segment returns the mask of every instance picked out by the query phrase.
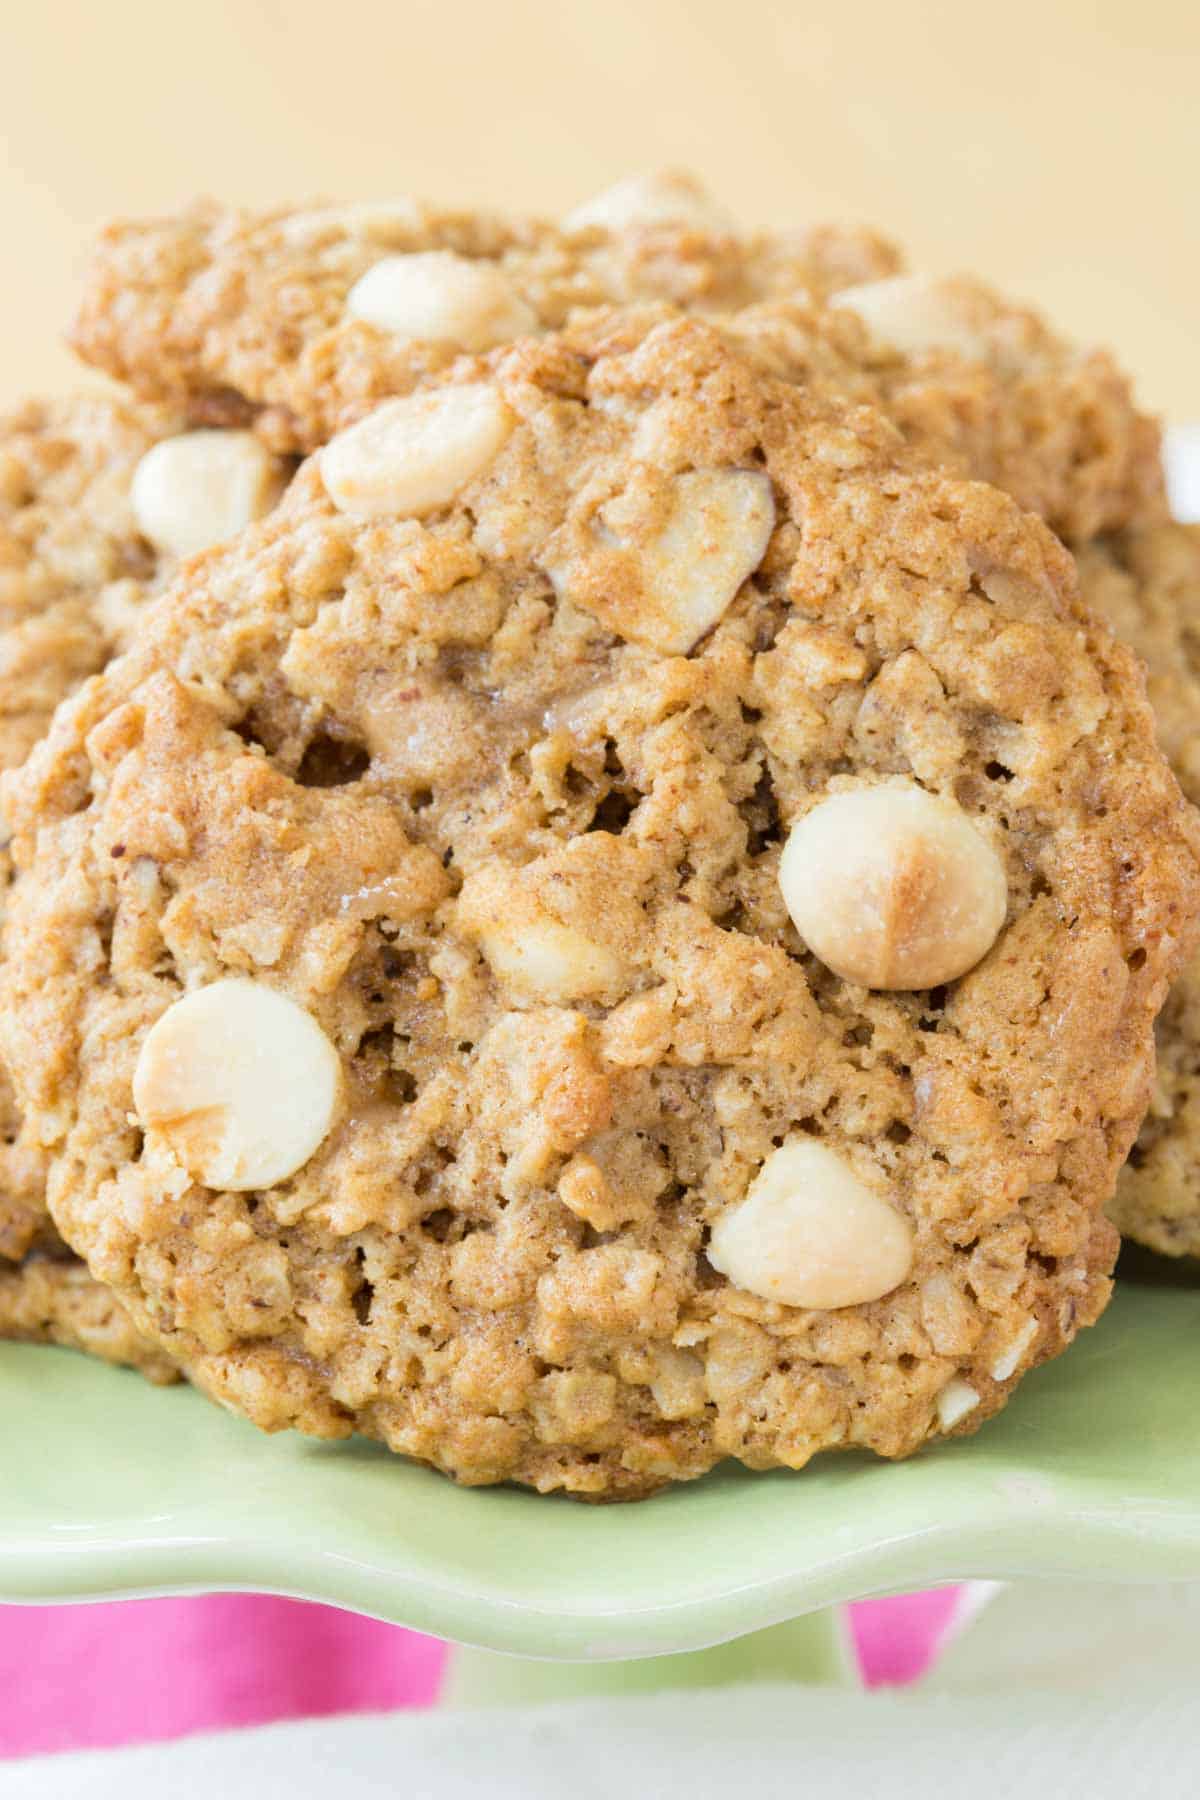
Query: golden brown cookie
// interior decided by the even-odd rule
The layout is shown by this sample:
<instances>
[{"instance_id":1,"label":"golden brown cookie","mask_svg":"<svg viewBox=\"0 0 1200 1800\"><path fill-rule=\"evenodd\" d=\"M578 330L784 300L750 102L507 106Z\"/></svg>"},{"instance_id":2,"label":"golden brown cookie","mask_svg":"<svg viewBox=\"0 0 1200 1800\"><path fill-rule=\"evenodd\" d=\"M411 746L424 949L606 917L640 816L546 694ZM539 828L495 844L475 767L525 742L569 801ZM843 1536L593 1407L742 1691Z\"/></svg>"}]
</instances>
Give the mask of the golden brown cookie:
<instances>
[{"instance_id":1,"label":"golden brown cookie","mask_svg":"<svg viewBox=\"0 0 1200 1800\"><path fill-rule=\"evenodd\" d=\"M1069 542L1086 541L1100 532L1159 522L1167 517L1159 424L1138 409L1128 378L1106 350L1071 344L1029 308L1018 305L970 277L891 277L838 294L837 308L853 312L867 333L866 349L854 352L874 386L873 398L925 455L1002 488Z\"/></svg>"},{"instance_id":2,"label":"golden brown cookie","mask_svg":"<svg viewBox=\"0 0 1200 1800\"><path fill-rule=\"evenodd\" d=\"M15 766L42 733L57 702L103 664L157 573L156 555L139 532L130 501L130 487L142 456L171 428L165 416L99 395L59 401L31 401L0 418L0 765Z\"/></svg>"},{"instance_id":3,"label":"golden brown cookie","mask_svg":"<svg viewBox=\"0 0 1200 1800\"><path fill-rule=\"evenodd\" d=\"M70 700L7 793L18 865L3 995L4 1050L51 1157L50 1204L65 1235L153 1337L215 1396L267 1428L369 1433L470 1483L510 1480L597 1497L635 1497L733 1456L758 1469L853 1445L896 1457L995 1412L1025 1369L1060 1350L1104 1305L1117 1236L1101 1213L1148 1100L1154 1015L1195 936L1197 826L1159 752L1135 660L1078 604L1072 558L998 490L921 469L883 416L772 376L711 324L653 313L609 316L456 365L443 382L379 409L312 460L272 518L186 568L145 620L134 649Z\"/></svg>"},{"instance_id":4,"label":"golden brown cookie","mask_svg":"<svg viewBox=\"0 0 1200 1800\"><path fill-rule=\"evenodd\" d=\"M1200 650L1200 526L1168 525L1152 531L1123 534L1090 547L1079 559L1084 595L1146 662L1149 692L1162 744L1189 799L1200 802L1200 678L1196 659ZM1109 1213L1126 1235L1162 1253L1175 1256L1200 1254L1200 963L1193 960L1174 987L1157 1025L1158 1070L1150 1111L1119 1182Z\"/></svg>"},{"instance_id":5,"label":"golden brown cookie","mask_svg":"<svg viewBox=\"0 0 1200 1800\"><path fill-rule=\"evenodd\" d=\"M98 396L59 402L31 401L0 419L0 767L15 767L42 733L57 703L108 658L118 623L135 611L155 573L155 557L139 534L130 507L129 490L138 462L167 427L159 415ZM10 1091L0 1090L3 1127L0 1149L0 1257L12 1260L56 1240L44 1207L42 1158L23 1136Z\"/></svg>"},{"instance_id":6,"label":"golden brown cookie","mask_svg":"<svg viewBox=\"0 0 1200 1800\"><path fill-rule=\"evenodd\" d=\"M164 412L103 395L82 395L62 400L30 401L0 418L0 768L16 766L43 733L56 705L122 646L149 596L177 559L254 517L277 496L286 467L245 432L184 432L180 422ZM62 1250L45 1209L43 1157L36 1143L22 1126L7 1082L0 1078L0 1260L14 1263L29 1253ZM52 1286L62 1295L56 1317L78 1316L81 1336L112 1309L100 1295L86 1296L78 1276L43 1264L31 1276L30 1308L42 1307ZM0 1332L26 1313L19 1274L7 1268ZM7 856L0 852L0 881L8 885Z\"/></svg>"},{"instance_id":7,"label":"golden brown cookie","mask_svg":"<svg viewBox=\"0 0 1200 1800\"><path fill-rule=\"evenodd\" d=\"M137 1333L124 1310L109 1291L91 1278L82 1262L61 1255L39 1254L29 1256L18 1268L0 1261L0 1338L76 1349L110 1363L132 1367L158 1386L179 1381L181 1374L169 1358Z\"/></svg>"},{"instance_id":8,"label":"golden brown cookie","mask_svg":"<svg viewBox=\"0 0 1200 1800\"><path fill-rule=\"evenodd\" d=\"M1127 381L1107 354L1066 344L1034 314L997 297L976 281L900 277L894 248L861 229L824 227L796 233L738 235L691 184L679 179L625 184L559 225L432 210L410 202L250 214L202 204L173 219L114 225L97 247L73 338L84 357L153 398L167 400L201 421L251 423L276 448L311 450L386 396L410 391L464 350L477 352L537 330L558 327L580 307L660 299L710 315L774 300L796 303L779 328L786 360L886 410L931 460L1002 486L1071 540L1165 516L1157 426L1136 409ZM821 306L833 296L839 307L827 318Z\"/></svg>"},{"instance_id":9,"label":"golden brown cookie","mask_svg":"<svg viewBox=\"0 0 1200 1800\"><path fill-rule=\"evenodd\" d=\"M697 309L730 310L773 295L827 291L891 274L899 265L894 247L861 228L821 227L788 235L738 235L687 181L668 184L663 207L603 217L581 211L573 230L536 220L436 210L410 200L249 213L201 202L176 218L115 224L100 238L72 339L84 357L148 394L167 395L202 419L256 420L269 438L286 450L311 450L349 418L452 361L461 348L475 351L562 323L573 310L609 302L660 300Z\"/></svg>"}]
</instances>

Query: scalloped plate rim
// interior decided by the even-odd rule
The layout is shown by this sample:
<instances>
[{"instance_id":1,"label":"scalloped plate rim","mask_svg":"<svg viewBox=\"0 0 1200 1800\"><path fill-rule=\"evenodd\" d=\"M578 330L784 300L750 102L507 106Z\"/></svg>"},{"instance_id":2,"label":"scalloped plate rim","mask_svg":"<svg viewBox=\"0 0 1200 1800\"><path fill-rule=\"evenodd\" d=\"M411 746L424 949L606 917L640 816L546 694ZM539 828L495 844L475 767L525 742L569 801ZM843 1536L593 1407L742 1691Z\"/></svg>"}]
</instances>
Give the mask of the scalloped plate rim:
<instances>
[{"instance_id":1,"label":"scalloped plate rim","mask_svg":"<svg viewBox=\"0 0 1200 1800\"><path fill-rule=\"evenodd\" d=\"M6 1346L0 1352L0 1383L41 1383L69 1417L101 1384L132 1435L124 1454L105 1465L102 1433L96 1433L99 1478L114 1483L128 1510L99 1525L83 1503L87 1477L75 1465L46 1488L62 1510L48 1525L13 1527L0 1481L0 1598L28 1604L222 1590L272 1592L339 1605L478 1647L562 1660L604 1660L698 1650L845 1600L964 1578L1200 1579L1200 1451L1193 1422L1200 1409L1200 1362L1189 1364L1189 1342L1200 1328L1200 1292L1126 1286L1103 1320L1063 1360L1031 1375L1008 1409L975 1437L891 1466L853 1457L824 1459L811 1474L719 1474L640 1506L597 1509L508 1489L460 1489L371 1448L357 1455L292 1437L269 1440L182 1390L158 1390L61 1352ZM215 1499L184 1496L140 1520L129 1516L130 1496L154 1498L155 1452L181 1424ZM657 1563L681 1534L726 1559L708 1578L687 1559L664 1590ZM504 1556L533 1543L553 1552L564 1573L560 1586L499 1568ZM454 1517L497 1549L485 1575L455 1560ZM1071 1468L1063 1433L1108 1394L1112 1441L1089 1419L1082 1421L1083 1462ZM349 1517L362 1493L395 1506L395 1526ZM741 1572L738 1513L754 1524L756 1567ZM606 1589L575 1573L584 1552L608 1572ZM249 1493L222 1486L232 1444ZM303 1512L308 1503L337 1539L320 1543ZM1160 1455L1129 1459L1140 1431ZM818 1552L797 1552L807 1529L823 1542ZM34 1499L39 1492L36 1458L24 1462ZM1164 1457L1168 1443L1178 1451L1180 1471ZM919 1518L926 1501L946 1516Z\"/></svg>"}]
</instances>

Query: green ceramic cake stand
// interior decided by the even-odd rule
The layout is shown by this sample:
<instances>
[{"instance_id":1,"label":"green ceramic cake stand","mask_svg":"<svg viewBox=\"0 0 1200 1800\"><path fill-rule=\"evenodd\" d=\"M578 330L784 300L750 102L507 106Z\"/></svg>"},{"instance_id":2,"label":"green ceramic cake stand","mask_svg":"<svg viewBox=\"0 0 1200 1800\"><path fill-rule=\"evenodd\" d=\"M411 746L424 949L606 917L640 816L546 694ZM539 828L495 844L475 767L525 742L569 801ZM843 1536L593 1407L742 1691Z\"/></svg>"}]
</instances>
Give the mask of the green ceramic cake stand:
<instances>
[{"instance_id":1,"label":"green ceramic cake stand","mask_svg":"<svg viewBox=\"0 0 1200 1800\"><path fill-rule=\"evenodd\" d=\"M1132 1281L1064 1359L1030 1376L1005 1412L975 1436L891 1465L856 1453L821 1458L804 1472L752 1475L731 1468L637 1506L590 1507L510 1489L464 1490L361 1441L326 1446L291 1434L269 1439L185 1389L162 1390L69 1353L0 1345L0 1599L33 1603L237 1589L274 1592L337 1604L489 1651L586 1665L694 1653L669 1667L537 1671L493 1657L460 1660L460 1697L632 1687L786 1672L803 1679L841 1679L848 1665L830 1607L850 1599L971 1577L1073 1577L1131 1583L1200 1578L1200 1290Z\"/></svg>"}]
</instances>

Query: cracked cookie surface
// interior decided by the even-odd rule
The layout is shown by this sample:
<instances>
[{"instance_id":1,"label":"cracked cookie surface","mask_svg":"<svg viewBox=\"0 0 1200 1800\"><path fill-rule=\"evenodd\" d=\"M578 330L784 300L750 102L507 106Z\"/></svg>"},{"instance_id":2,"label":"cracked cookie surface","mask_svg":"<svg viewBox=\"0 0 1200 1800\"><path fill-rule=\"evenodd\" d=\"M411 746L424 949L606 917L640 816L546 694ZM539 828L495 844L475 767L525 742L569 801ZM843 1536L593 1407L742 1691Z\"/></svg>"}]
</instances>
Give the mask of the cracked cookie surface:
<instances>
[{"instance_id":1,"label":"cracked cookie surface","mask_svg":"<svg viewBox=\"0 0 1200 1800\"><path fill-rule=\"evenodd\" d=\"M18 864L4 985L5 1051L52 1158L50 1203L63 1232L148 1332L214 1396L261 1424L338 1437L359 1428L468 1482L518 1481L590 1497L635 1497L733 1456L762 1469L849 1445L902 1456L939 1433L971 1430L1103 1308L1117 1236L1102 1213L1147 1101L1154 1018L1194 934L1197 827L1160 755L1135 660L1078 603L1072 558L998 490L924 469L882 415L768 373L733 332L655 312L602 317L456 365L430 398L397 401L307 466L274 516L186 568L147 617L135 648L71 700L7 792ZM889 786L923 795L892 884L882 990L836 976L796 932L780 889L780 855L794 827L838 796ZM938 857L943 820L953 849L1001 871L1003 908L936 989L905 989L903 946L944 874L968 894L995 890ZM261 1055L248 1091L226 1079L226 1046L244 1053L245 1019L261 1020ZM279 1006L302 1013L334 1057L297 1060ZM760 1266L768 1240L796 1261L786 1297L772 1292ZM286 1135L263 1145L263 1120L292 1080Z\"/></svg>"}]
</instances>

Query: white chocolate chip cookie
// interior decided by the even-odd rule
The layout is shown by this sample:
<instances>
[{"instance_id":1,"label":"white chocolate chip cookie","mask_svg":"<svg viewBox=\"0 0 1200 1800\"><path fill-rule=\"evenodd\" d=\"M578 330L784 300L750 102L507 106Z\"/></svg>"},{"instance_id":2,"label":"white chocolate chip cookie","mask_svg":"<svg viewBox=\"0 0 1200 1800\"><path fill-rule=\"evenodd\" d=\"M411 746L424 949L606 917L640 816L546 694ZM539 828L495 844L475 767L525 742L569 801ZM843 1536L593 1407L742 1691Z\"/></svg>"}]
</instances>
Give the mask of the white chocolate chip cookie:
<instances>
[{"instance_id":1,"label":"white chocolate chip cookie","mask_svg":"<svg viewBox=\"0 0 1200 1800\"><path fill-rule=\"evenodd\" d=\"M703 311L726 311L771 298L822 297L840 288L889 277L900 267L896 248L868 229L828 225L777 233L737 232L696 182L684 174L654 174L625 179L560 221L441 210L411 202L399 207L354 205L245 213L201 203L174 219L115 225L99 244L73 338L82 355L145 394L166 395L203 423L253 424L276 449L311 451L383 398L406 393L462 350L477 352L527 334L560 328L581 307L661 301Z\"/></svg>"},{"instance_id":2,"label":"white chocolate chip cookie","mask_svg":"<svg viewBox=\"0 0 1200 1800\"><path fill-rule=\"evenodd\" d=\"M896 249L866 230L819 226L792 232L739 232L688 176L661 174L624 179L560 223L433 210L414 203L245 214L202 204L173 219L113 226L98 245L72 341L87 359L150 397L181 407L195 423L252 426L274 450L314 450L384 399L410 393L459 355L561 327L583 308L660 301L713 317L763 303L766 311L745 333L771 372L881 407L928 460L1003 487L1070 541L1166 516L1158 428L1135 404L1127 381L1108 354L1068 343L1031 312L970 279L902 275Z\"/></svg>"},{"instance_id":3,"label":"white chocolate chip cookie","mask_svg":"<svg viewBox=\"0 0 1200 1800\"><path fill-rule=\"evenodd\" d=\"M890 419L826 384L767 372L787 333L778 318L716 325L658 309L608 313L453 364L312 460L271 517L181 570L129 653L70 702L6 793L17 864L0 1022L28 1120L48 1149L50 1204L64 1236L193 1380L256 1423L338 1437L359 1429L468 1483L515 1481L592 1497L636 1497L722 1461L794 1468L834 1446L898 1457L994 1414L1027 1368L1062 1349L1104 1307L1117 1237L1102 1212L1147 1100L1154 1017L1196 932L1198 830L1158 750L1136 665L1078 602L1074 560L1000 491L924 467Z\"/></svg>"},{"instance_id":4,"label":"white chocolate chip cookie","mask_svg":"<svg viewBox=\"0 0 1200 1800\"><path fill-rule=\"evenodd\" d=\"M1161 744L1191 802L1200 802L1200 682L1195 653L1200 629L1200 526L1169 525L1146 531L1124 533L1091 546L1079 556L1081 583L1086 598L1146 662L1149 692ZM1191 961L1172 991L1157 1025L1158 1062L1150 1109L1120 1180L1109 1213L1124 1235L1164 1255L1200 1257L1200 958Z\"/></svg>"},{"instance_id":5,"label":"white chocolate chip cookie","mask_svg":"<svg viewBox=\"0 0 1200 1800\"><path fill-rule=\"evenodd\" d=\"M61 1252L57 1254L31 1253L18 1266L0 1260L0 1339L71 1348L112 1364L132 1367L155 1385L170 1385L180 1380L180 1370L159 1348L138 1334L124 1309L109 1291L91 1278L82 1262Z\"/></svg>"},{"instance_id":6,"label":"white chocolate chip cookie","mask_svg":"<svg viewBox=\"0 0 1200 1800\"><path fill-rule=\"evenodd\" d=\"M185 433L171 415L98 395L53 402L30 401L0 420L0 768L16 766L47 728L56 705L126 644L141 614L179 557L225 537L260 515L279 496L286 467L248 432L214 430ZM5 1079L0 1082L3 1128L0 1156L0 1333L76 1343L112 1360L138 1360L135 1335L116 1302L88 1284L84 1272L67 1260L44 1208L42 1158L35 1139L22 1126ZM162 1368L163 1357L146 1349L150 1367ZM5 855L0 880L9 881Z\"/></svg>"}]
</instances>

